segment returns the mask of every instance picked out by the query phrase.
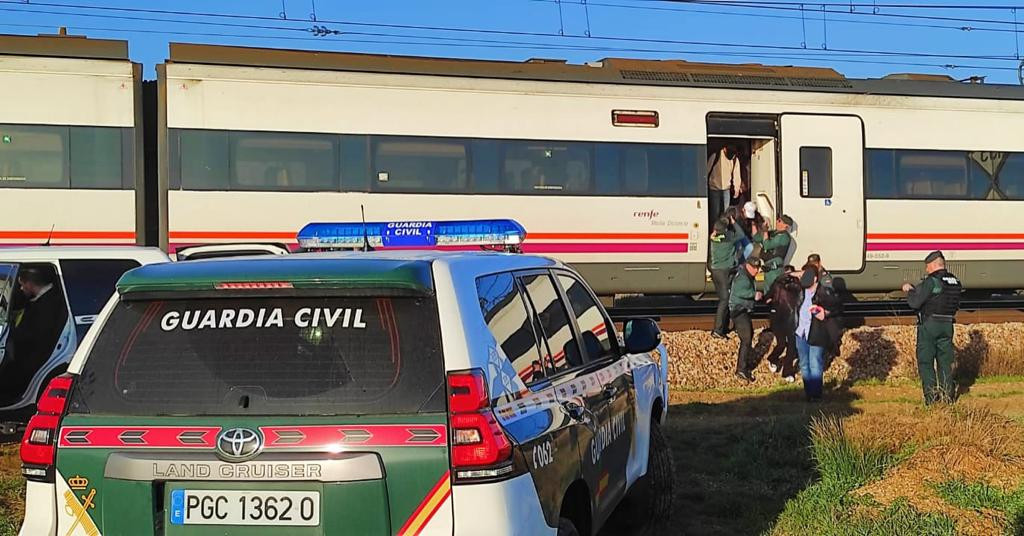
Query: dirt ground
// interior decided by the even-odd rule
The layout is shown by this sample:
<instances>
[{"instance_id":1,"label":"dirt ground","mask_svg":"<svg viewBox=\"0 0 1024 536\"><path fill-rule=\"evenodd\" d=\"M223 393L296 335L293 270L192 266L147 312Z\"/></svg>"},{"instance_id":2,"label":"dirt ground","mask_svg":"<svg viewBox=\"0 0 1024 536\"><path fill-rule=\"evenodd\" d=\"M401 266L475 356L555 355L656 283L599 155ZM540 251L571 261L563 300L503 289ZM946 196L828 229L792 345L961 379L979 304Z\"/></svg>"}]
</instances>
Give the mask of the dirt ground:
<instances>
[{"instance_id":1,"label":"dirt ground","mask_svg":"<svg viewBox=\"0 0 1024 536\"><path fill-rule=\"evenodd\" d=\"M677 471L676 520L679 534L696 535L762 534L770 531L786 503L817 478L810 455L808 426L814 417L824 415L843 418L855 415L879 415L894 419L907 418L920 414L922 397L919 384L906 383L899 385L865 385L830 391L822 403L807 404L799 387L754 392L744 391L674 391L666 432L673 447ZM979 379L959 400L960 405L985 408L1002 415L1024 422L1024 380Z\"/></svg>"},{"instance_id":2,"label":"dirt ground","mask_svg":"<svg viewBox=\"0 0 1024 536\"><path fill-rule=\"evenodd\" d=\"M807 404L798 385L763 390L673 391L666 430L672 445L677 468L677 488L674 526L678 527L678 535L736 535L761 534L771 530L787 502L817 478L810 455L808 425L814 416L827 415L842 417L870 414L904 418L921 411L920 387L911 383L894 385L863 385L829 391L823 403ZM981 378L963 396L957 404L982 407L1024 422L1024 378L987 379ZM14 535L20 523L22 485L15 444L0 448L0 536Z\"/></svg>"}]
</instances>

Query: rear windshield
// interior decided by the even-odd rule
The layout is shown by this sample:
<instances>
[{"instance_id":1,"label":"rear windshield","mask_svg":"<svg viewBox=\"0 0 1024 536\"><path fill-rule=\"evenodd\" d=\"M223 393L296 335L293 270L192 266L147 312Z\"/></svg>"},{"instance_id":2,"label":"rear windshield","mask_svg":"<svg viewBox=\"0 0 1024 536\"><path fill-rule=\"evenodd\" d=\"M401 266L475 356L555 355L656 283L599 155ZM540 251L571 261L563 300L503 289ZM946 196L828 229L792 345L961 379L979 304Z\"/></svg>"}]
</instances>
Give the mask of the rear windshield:
<instances>
[{"instance_id":1,"label":"rear windshield","mask_svg":"<svg viewBox=\"0 0 1024 536\"><path fill-rule=\"evenodd\" d=\"M437 310L433 299L418 297L367 298L357 297L267 298L122 301L104 324L75 387L70 411L77 413L151 415L245 415L378 414L444 411L444 378Z\"/></svg>"}]
</instances>

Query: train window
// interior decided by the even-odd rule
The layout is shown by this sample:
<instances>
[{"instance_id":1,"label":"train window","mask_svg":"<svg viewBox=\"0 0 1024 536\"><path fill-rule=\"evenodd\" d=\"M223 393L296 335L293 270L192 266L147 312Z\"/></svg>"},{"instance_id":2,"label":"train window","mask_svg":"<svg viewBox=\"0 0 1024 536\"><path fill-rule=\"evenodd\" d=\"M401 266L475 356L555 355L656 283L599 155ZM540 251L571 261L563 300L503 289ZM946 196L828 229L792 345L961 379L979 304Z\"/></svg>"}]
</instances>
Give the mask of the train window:
<instances>
[{"instance_id":1,"label":"train window","mask_svg":"<svg viewBox=\"0 0 1024 536\"><path fill-rule=\"evenodd\" d=\"M196 130L177 130L180 181L181 187L187 190L229 190L229 133L224 131Z\"/></svg>"},{"instance_id":2,"label":"train window","mask_svg":"<svg viewBox=\"0 0 1024 536\"><path fill-rule=\"evenodd\" d=\"M887 149L868 149L866 155L867 189L866 196L875 199L890 199L899 197L899 191L895 172L894 151Z\"/></svg>"},{"instance_id":3,"label":"train window","mask_svg":"<svg viewBox=\"0 0 1024 536\"><path fill-rule=\"evenodd\" d=\"M904 150L896 152L896 169L900 182L900 197L911 198L945 198L962 199L967 197L968 190L967 185L968 171L967 160L962 152Z\"/></svg>"},{"instance_id":4,"label":"train window","mask_svg":"<svg viewBox=\"0 0 1024 536\"><path fill-rule=\"evenodd\" d=\"M542 334L547 343L546 348L542 348L542 359L550 374L557 374L569 369L583 364L583 359L564 305L550 276L546 274L531 274L521 278L530 301L537 314Z\"/></svg>"},{"instance_id":5,"label":"train window","mask_svg":"<svg viewBox=\"0 0 1024 536\"><path fill-rule=\"evenodd\" d=\"M69 139L70 181L71 188L98 189L122 189L122 129L106 127L70 127Z\"/></svg>"},{"instance_id":6,"label":"train window","mask_svg":"<svg viewBox=\"0 0 1024 536\"><path fill-rule=\"evenodd\" d=\"M998 176L998 188L1004 199L1020 200L1024 200L1024 153L1013 153L1007 155Z\"/></svg>"},{"instance_id":7,"label":"train window","mask_svg":"<svg viewBox=\"0 0 1024 536\"><path fill-rule=\"evenodd\" d=\"M699 196L699 185L704 183L706 162L698 155L704 151L698 151L689 146L671 145L655 145L623 144L622 149L622 177L623 193L627 195L670 196Z\"/></svg>"},{"instance_id":8,"label":"train window","mask_svg":"<svg viewBox=\"0 0 1024 536\"><path fill-rule=\"evenodd\" d=\"M807 198L832 198L832 150L828 147L800 147L801 196Z\"/></svg>"},{"instance_id":9,"label":"train window","mask_svg":"<svg viewBox=\"0 0 1024 536\"><path fill-rule=\"evenodd\" d=\"M440 193L447 192L464 192L468 182L468 167L467 144L464 140L437 138L381 137L374 140L373 149L374 172L371 176L372 190L420 191Z\"/></svg>"},{"instance_id":10,"label":"train window","mask_svg":"<svg viewBox=\"0 0 1024 536\"><path fill-rule=\"evenodd\" d=\"M68 127L16 125L0 125L0 187L17 188L65 188L69 186L68 177Z\"/></svg>"},{"instance_id":11,"label":"train window","mask_svg":"<svg viewBox=\"0 0 1024 536\"><path fill-rule=\"evenodd\" d=\"M315 191L339 191L338 170L338 137L333 135L296 133L236 132L231 137L231 150L232 190Z\"/></svg>"},{"instance_id":12,"label":"train window","mask_svg":"<svg viewBox=\"0 0 1024 536\"><path fill-rule=\"evenodd\" d=\"M501 142L497 140L478 139L473 141L471 146L472 162L472 189L474 193L500 193L500 148Z\"/></svg>"},{"instance_id":13,"label":"train window","mask_svg":"<svg viewBox=\"0 0 1024 536\"><path fill-rule=\"evenodd\" d=\"M340 164L342 189L348 191L367 191L369 183L368 143L369 137L365 135L342 135L340 145Z\"/></svg>"},{"instance_id":14,"label":"train window","mask_svg":"<svg viewBox=\"0 0 1024 536\"><path fill-rule=\"evenodd\" d=\"M592 175L591 156L593 144L581 142L555 142L510 140L504 143L502 175L504 189L511 193L524 193L537 195L550 194L584 194L590 192Z\"/></svg>"},{"instance_id":15,"label":"train window","mask_svg":"<svg viewBox=\"0 0 1024 536\"><path fill-rule=\"evenodd\" d=\"M527 385L545 378L545 372L542 364L540 348L535 330L535 319L528 309L512 274L504 273L477 278L477 291L483 317L509 365L514 369L516 375Z\"/></svg>"}]
</instances>

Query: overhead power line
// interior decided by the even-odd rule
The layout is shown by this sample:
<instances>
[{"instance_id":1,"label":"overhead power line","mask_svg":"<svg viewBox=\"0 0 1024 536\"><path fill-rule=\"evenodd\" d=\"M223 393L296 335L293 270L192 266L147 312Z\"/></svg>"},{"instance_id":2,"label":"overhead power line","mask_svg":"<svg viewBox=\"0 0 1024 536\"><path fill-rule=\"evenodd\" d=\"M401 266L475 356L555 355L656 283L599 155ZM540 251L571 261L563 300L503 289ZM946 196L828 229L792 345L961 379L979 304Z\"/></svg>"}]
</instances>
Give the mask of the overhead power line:
<instances>
[{"instance_id":1,"label":"overhead power line","mask_svg":"<svg viewBox=\"0 0 1024 536\"><path fill-rule=\"evenodd\" d=\"M1013 26L1019 30L1023 22L1016 22L1012 20L989 19L955 16L925 15L914 13L892 13L881 10L863 11L849 11L849 4L826 4L823 11L829 15L844 15L868 17L890 18L988 24ZM748 2L741 0L633 0L639 2L646 2L668 4L703 5L753 9L813 13L821 13L821 3L806 2L802 3ZM1009 14L1012 9L1024 9L1024 5L1014 8L1008 6L1004 8ZM862 7L869 7L871 4L863 4Z\"/></svg>"},{"instance_id":2,"label":"overhead power line","mask_svg":"<svg viewBox=\"0 0 1024 536\"><path fill-rule=\"evenodd\" d=\"M832 17L828 23L915 28L952 30L959 32L974 32L1019 33L1020 30L1009 28L1000 28L946 24L903 22L898 22L887 20L874 20L880 16L866 17L860 17L871 13L851 13L847 11L834 10L827 13ZM615 3L587 0L587 6L618 9L707 14L723 16L753 17L786 20L801 20L805 18L798 15L786 15L759 13L754 13L749 10L739 11L712 10L710 5L707 10L698 7L645 4L641 5ZM533 2L552 3L557 0L527 0ZM723 6L727 7L752 7L750 6ZM859 18L849 18L850 14ZM707 4L694 4L700 7Z\"/></svg>"},{"instance_id":3,"label":"overhead power line","mask_svg":"<svg viewBox=\"0 0 1024 536\"><path fill-rule=\"evenodd\" d=\"M855 59L843 56L839 57L817 57L813 55L796 56L767 53L726 52L702 50L658 49L533 44L529 43L511 44L496 42L489 44L474 42L453 42L359 39L339 37L326 37L276 36L214 32L201 32L178 30L155 30L148 28L116 28L72 25L67 27L73 31L96 31L224 38L257 39L308 42L339 42L364 44L411 45L422 45L463 48L467 47L497 49L534 50L569 50L611 52L664 53L762 59L789 59L836 62L840 63L960 69L1008 71L1017 71L1016 67L946 64ZM50 29L53 25L0 23L0 27L10 27ZM388 36L400 39L420 39L423 37L385 34L368 34L359 34L359 36ZM437 38L459 41L466 41L460 38Z\"/></svg>"},{"instance_id":4,"label":"overhead power line","mask_svg":"<svg viewBox=\"0 0 1024 536\"><path fill-rule=\"evenodd\" d=\"M321 24L332 24L341 26L374 27L409 30L511 36L540 37L572 41L616 42L719 47L727 49L749 49L763 51L782 51L807 52L808 48L794 45L777 45L758 43L717 42L636 37L586 36L561 35L557 33L405 24L330 20L321 18L317 22ZM11 0L0 0L0 4L15 5L19 7L0 8L2 10L113 19L118 19L247 28L311 32L312 28L286 27L229 22L193 21L126 15L113 15L102 13L72 13L38 9L39 3L26 4ZM870 55L881 57L900 57L1004 61L1017 59L1014 55L992 54L933 53L912 51L893 51L839 48L830 48L828 52ZM180 16L246 19L293 23L309 21L286 20L270 17L217 13L159 10L140 8L112 8L108 6L76 6L72 9L108 9L125 12L172 14ZM71 8L72 4L44 4ZM354 32L340 31L347 34Z\"/></svg>"}]
</instances>

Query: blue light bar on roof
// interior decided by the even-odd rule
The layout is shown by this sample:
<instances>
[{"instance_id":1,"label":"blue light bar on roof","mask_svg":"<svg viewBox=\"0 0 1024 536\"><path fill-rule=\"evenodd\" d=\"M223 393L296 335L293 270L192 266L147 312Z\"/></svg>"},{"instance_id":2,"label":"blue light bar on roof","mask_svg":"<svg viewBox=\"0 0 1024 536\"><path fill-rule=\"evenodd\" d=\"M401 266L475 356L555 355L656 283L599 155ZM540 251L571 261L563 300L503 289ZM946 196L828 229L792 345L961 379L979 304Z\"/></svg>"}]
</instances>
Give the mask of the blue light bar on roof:
<instances>
[{"instance_id":1,"label":"blue light bar on roof","mask_svg":"<svg viewBox=\"0 0 1024 536\"><path fill-rule=\"evenodd\" d=\"M358 249L364 245L364 237L372 248L424 248L462 246L502 247L517 246L523 242L526 234L525 229L516 221L508 219L487 220L423 221L315 223L308 224L299 231L297 239L300 246L307 249Z\"/></svg>"}]
</instances>

